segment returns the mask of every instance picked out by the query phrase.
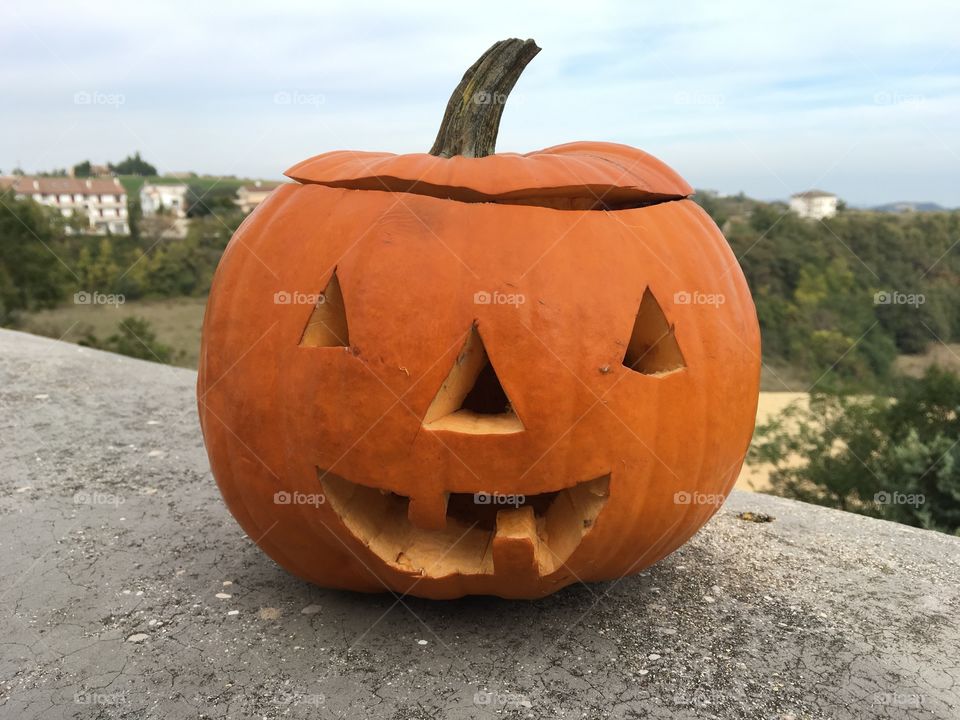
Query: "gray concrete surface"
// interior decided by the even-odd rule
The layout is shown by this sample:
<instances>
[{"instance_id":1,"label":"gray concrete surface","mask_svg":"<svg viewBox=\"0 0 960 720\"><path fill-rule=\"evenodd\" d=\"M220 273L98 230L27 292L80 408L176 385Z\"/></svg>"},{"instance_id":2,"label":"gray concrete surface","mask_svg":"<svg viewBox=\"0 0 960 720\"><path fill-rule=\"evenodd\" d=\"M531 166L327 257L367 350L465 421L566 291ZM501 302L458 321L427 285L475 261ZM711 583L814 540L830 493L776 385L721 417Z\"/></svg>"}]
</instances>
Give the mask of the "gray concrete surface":
<instances>
[{"instance_id":1,"label":"gray concrete surface","mask_svg":"<svg viewBox=\"0 0 960 720\"><path fill-rule=\"evenodd\" d=\"M960 718L960 539L765 496L736 493L695 540L644 574L609 584L573 587L543 601L524 603L478 598L443 603L326 591L293 579L257 550L224 508L208 470L194 410L194 373L0 330L0 578L0 718L763 718ZM777 520L763 525L736 518L742 509L771 513Z\"/></svg>"}]
</instances>

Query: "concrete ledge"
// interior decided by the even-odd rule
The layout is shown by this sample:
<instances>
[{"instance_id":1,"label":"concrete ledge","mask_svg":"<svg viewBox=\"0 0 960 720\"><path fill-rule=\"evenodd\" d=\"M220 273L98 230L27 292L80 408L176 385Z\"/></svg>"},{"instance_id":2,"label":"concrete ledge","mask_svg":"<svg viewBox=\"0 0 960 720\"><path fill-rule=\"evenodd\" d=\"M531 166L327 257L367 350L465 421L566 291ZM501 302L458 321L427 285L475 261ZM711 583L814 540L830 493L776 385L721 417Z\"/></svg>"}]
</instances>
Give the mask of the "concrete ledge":
<instances>
[{"instance_id":1,"label":"concrete ledge","mask_svg":"<svg viewBox=\"0 0 960 720\"><path fill-rule=\"evenodd\" d=\"M569 589L542 601L521 604L482 598L443 603L327 591L301 583L273 564L243 534L223 506L208 470L196 419L193 373L9 331L0 331L0 574L1 718L521 718L959 718L960 702L960 539L767 496L736 493L695 540L644 574L618 582ZM763 525L736 518L742 509L771 513L777 520Z\"/></svg>"}]
</instances>

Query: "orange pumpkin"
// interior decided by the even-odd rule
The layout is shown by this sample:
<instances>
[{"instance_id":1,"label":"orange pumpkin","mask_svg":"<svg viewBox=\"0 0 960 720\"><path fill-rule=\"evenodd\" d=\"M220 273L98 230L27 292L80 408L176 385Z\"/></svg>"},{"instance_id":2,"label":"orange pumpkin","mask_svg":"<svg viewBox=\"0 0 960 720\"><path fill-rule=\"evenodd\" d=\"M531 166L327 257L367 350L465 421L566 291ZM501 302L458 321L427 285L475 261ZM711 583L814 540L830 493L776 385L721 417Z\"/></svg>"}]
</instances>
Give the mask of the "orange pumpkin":
<instances>
[{"instance_id":1,"label":"orange pumpkin","mask_svg":"<svg viewBox=\"0 0 960 720\"><path fill-rule=\"evenodd\" d=\"M471 593L533 599L575 582L615 578L644 569L682 545L715 512L737 477L754 425L759 379L759 332L754 307L738 263L716 225L690 198L691 187L662 162L632 147L598 142L576 142L523 155L492 153L503 100L538 47L530 40L497 42L467 73L453 96L432 154L331 152L300 163L286 173L296 182L279 188L243 223L222 257L206 310L198 387L200 418L214 475L228 507L251 538L278 563L305 580L331 587L449 598Z\"/></svg>"}]
</instances>

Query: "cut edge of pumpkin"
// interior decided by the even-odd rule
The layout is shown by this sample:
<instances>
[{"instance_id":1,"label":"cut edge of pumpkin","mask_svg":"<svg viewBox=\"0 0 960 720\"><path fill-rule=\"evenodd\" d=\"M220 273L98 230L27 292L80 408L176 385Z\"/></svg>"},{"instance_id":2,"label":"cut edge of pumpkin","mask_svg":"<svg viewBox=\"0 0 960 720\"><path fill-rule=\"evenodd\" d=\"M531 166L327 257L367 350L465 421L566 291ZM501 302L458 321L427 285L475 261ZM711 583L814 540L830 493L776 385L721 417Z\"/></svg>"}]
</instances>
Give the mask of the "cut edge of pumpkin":
<instances>
[{"instance_id":1,"label":"cut edge of pumpkin","mask_svg":"<svg viewBox=\"0 0 960 720\"><path fill-rule=\"evenodd\" d=\"M341 524L363 545L392 569L418 577L435 579L456 575L484 575L503 574L530 580L558 573L593 528L609 497L611 473L557 491L530 496L510 496L482 492L473 494L472 502L454 502L466 498L470 493L446 494L436 503L423 498L408 497L377 488L353 483L334 473L317 468L318 478L326 501ZM512 502L500 502L494 498L513 498Z\"/></svg>"},{"instance_id":2,"label":"cut edge of pumpkin","mask_svg":"<svg viewBox=\"0 0 960 720\"><path fill-rule=\"evenodd\" d=\"M375 176L336 181L324 181L308 179L291 174L291 178L303 185L316 185L339 189L411 194L466 203L486 203L538 207L558 210L601 211L632 209L687 199L690 195L655 193L635 187L582 185L518 190L500 194L484 193L468 187L439 185L390 176Z\"/></svg>"},{"instance_id":3,"label":"cut edge of pumpkin","mask_svg":"<svg viewBox=\"0 0 960 720\"><path fill-rule=\"evenodd\" d=\"M464 343L452 367L428 408L423 420L423 428L432 431L445 431L462 434L484 435L517 433L525 430L525 426L517 415L489 357L476 324L472 324Z\"/></svg>"},{"instance_id":4,"label":"cut edge of pumpkin","mask_svg":"<svg viewBox=\"0 0 960 720\"><path fill-rule=\"evenodd\" d=\"M687 366L675 335L675 329L668 321L660 305L648 287L642 297L634 322L622 362L625 367L634 372L655 377L660 377L683 369Z\"/></svg>"}]
</instances>

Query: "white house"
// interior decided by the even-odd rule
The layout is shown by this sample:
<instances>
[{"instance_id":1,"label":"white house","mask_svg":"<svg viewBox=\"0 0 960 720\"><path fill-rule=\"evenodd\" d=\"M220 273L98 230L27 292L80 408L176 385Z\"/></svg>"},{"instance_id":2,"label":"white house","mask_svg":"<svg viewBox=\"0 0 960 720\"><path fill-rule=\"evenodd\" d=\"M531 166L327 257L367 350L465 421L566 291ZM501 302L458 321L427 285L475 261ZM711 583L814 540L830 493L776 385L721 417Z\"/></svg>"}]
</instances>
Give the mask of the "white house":
<instances>
[{"instance_id":1,"label":"white house","mask_svg":"<svg viewBox=\"0 0 960 720\"><path fill-rule=\"evenodd\" d=\"M789 202L789 208L803 218L821 219L832 217L837 214L839 198L835 194L819 190L814 189L792 195Z\"/></svg>"},{"instance_id":2,"label":"white house","mask_svg":"<svg viewBox=\"0 0 960 720\"><path fill-rule=\"evenodd\" d=\"M283 183L265 182L257 180L253 185L243 185L238 189L235 202L245 214L252 212L269 194Z\"/></svg>"},{"instance_id":3,"label":"white house","mask_svg":"<svg viewBox=\"0 0 960 720\"><path fill-rule=\"evenodd\" d=\"M128 218L126 191L117 178L85 178L19 176L13 184L14 193L18 199L29 198L40 204L56 209L65 219L81 213L86 216L91 232L97 234L113 233L126 235L130 233Z\"/></svg>"},{"instance_id":4,"label":"white house","mask_svg":"<svg viewBox=\"0 0 960 720\"><path fill-rule=\"evenodd\" d=\"M181 218L186 218L188 186L184 184L144 184L140 191L140 204L144 216L154 216L162 211L168 213L174 217Z\"/></svg>"}]
</instances>

